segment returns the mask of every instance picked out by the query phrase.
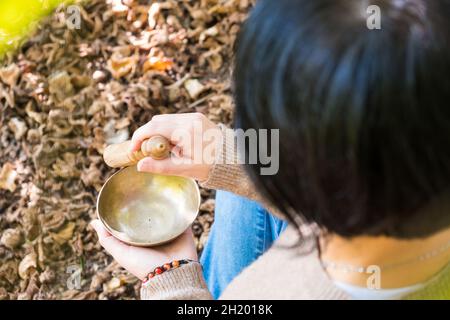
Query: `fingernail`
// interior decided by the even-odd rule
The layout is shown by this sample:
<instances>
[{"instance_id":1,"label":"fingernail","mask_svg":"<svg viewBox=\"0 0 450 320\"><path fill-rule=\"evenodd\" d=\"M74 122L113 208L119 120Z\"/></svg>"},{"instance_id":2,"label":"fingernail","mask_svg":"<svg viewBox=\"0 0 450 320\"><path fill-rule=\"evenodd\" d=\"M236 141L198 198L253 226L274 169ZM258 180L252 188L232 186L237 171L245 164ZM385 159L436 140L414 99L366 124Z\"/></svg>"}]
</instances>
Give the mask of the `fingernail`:
<instances>
[{"instance_id":1,"label":"fingernail","mask_svg":"<svg viewBox=\"0 0 450 320\"><path fill-rule=\"evenodd\" d=\"M137 164L137 169L139 172L144 171L145 171L145 168L144 168L146 161L149 161L146 159L150 159L148 158L143 158L145 159L141 159Z\"/></svg>"}]
</instances>

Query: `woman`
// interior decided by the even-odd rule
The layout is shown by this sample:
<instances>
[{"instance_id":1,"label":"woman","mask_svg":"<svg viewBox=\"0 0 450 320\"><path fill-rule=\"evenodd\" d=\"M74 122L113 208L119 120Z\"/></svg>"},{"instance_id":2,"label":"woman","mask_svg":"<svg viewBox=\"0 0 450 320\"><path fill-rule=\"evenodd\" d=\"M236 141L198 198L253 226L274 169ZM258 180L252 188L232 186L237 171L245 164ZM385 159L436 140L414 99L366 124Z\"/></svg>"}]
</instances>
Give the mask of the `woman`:
<instances>
[{"instance_id":1,"label":"woman","mask_svg":"<svg viewBox=\"0 0 450 320\"><path fill-rule=\"evenodd\" d=\"M446 12L450 12L450 0L372 1L381 8L382 30L368 30L366 22L367 16L363 1L335 0L259 0L242 30L237 46L234 80L236 100L236 127L243 129L280 129L279 170L276 175L260 175L261 163L241 167L235 164L236 152L231 147L234 137L199 114L157 116L135 132L133 138L135 151L144 139L156 134L171 137L174 131L181 128L195 136L194 123L200 121L204 130L221 130L223 136L215 150L216 164L175 165L170 159L162 161L144 159L139 163L138 170L193 177L207 187L226 191L262 202L278 219L271 216L256 204L224 192L218 192L216 222L202 258L204 273L198 259L190 231L169 245L150 249L128 247L111 237L97 221L93 222L101 244L128 270L145 281L142 287L142 299L206 299L212 297L266 299L389 299L412 298L417 299L450 298L450 107L450 27ZM179 155L192 158L191 147L173 140ZM166 262L168 271L153 270ZM177 268L180 258L185 263Z\"/></svg>"}]
</instances>

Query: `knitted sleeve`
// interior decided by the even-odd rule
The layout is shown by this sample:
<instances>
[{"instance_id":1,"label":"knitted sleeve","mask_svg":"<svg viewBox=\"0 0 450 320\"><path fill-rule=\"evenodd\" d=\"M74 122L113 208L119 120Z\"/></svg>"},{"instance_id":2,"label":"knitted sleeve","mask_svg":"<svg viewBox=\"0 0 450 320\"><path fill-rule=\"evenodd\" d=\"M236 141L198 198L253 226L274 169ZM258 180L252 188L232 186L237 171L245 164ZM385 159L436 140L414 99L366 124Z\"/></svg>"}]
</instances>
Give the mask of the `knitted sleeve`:
<instances>
[{"instance_id":1,"label":"knitted sleeve","mask_svg":"<svg viewBox=\"0 0 450 320\"><path fill-rule=\"evenodd\" d=\"M207 288L202 272L202 266L197 262L192 262L174 269L154 277L141 286L141 300L208 300L213 298Z\"/></svg>"},{"instance_id":2,"label":"knitted sleeve","mask_svg":"<svg viewBox=\"0 0 450 320\"><path fill-rule=\"evenodd\" d=\"M221 124L222 134L222 140L217 148L215 165L213 167L210 172L207 180L199 183L202 187L210 189L221 190L227 191L247 198L258 202L273 214L281 218L285 217L270 203L262 198L254 184L246 173L242 164L239 164L236 136L233 130L229 129L222 125Z\"/></svg>"}]
</instances>

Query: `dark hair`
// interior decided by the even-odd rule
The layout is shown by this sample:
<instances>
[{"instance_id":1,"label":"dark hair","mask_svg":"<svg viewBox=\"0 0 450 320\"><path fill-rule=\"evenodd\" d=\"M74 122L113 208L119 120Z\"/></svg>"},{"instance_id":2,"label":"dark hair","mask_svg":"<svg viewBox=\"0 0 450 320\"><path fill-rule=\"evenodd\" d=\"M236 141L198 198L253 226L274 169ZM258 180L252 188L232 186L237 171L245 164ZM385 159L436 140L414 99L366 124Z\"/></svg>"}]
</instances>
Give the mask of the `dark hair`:
<instances>
[{"instance_id":1,"label":"dark hair","mask_svg":"<svg viewBox=\"0 0 450 320\"><path fill-rule=\"evenodd\" d=\"M381 30L370 30L366 24L368 2L352 0L259 0L242 29L236 48L234 79L236 103L236 126L243 129L280 128L280 169L276 176L259 176L260 164L247 166L249 173L260 190L270 200L294 223L297 215L309 222L314 222L327 231L347 237L362 235L384 235L402 238L427 236L450 225L450 212L444 210L420 211L437 197L445 195L450 186L450 0L374 0L369 3L381 7Z\"/></svg>"}]
</instances>

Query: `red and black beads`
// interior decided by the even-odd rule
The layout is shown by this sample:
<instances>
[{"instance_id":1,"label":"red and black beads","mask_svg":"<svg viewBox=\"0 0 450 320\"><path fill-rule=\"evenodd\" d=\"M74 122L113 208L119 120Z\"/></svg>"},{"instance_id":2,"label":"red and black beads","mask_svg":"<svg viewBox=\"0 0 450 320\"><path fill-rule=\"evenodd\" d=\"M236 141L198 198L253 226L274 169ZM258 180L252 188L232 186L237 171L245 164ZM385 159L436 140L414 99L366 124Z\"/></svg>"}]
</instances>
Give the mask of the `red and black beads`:
<instances>
[{"instance_id":1,"label":"red and black beads","mask_svg":"<svg viewBox=\"0 0 450 320\"><path fill-rule=\"evenodd\" d=\"M157 267L144 278L142 282L145 283L157 275L159 275L167 271L178 268L182 265L189 263L192 260L175 260L173 261L165 264L161 266Z\"/></svg>"}]
</instances>

